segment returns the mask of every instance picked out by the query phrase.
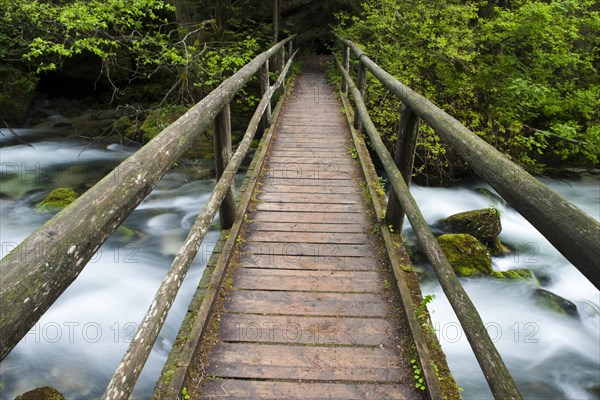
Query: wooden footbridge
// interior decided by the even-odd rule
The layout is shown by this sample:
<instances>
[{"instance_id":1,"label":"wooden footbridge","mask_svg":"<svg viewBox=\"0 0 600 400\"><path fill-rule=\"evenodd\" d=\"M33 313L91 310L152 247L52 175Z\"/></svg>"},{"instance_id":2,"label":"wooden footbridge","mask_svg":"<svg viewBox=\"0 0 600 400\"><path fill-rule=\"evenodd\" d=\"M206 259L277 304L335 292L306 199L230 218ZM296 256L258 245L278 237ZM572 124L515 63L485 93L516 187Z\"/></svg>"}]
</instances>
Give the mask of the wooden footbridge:
<instances>
[{"instance_id":1,"label":"wooden footbridge","mask_svg":"<svg viewBox=\"0 0 600 400\"><path fill-rule=\"evenodd\" d=\"M522 398L477 312L440 249L408 190L419 121L429 124L472 165L473 169L537 227L591 282L600 287L597 239L600 229L598 223L506 159L447 114L406 87L373 63L356 45L341 38L343 62L336 61L345 79L338 97L326 78L323 58L306 58L303 71L289 88L284 81L294 55L290 37L262 53L77 200L45 224L2 260L1 315L2 355L3 359L76 277L103 242L136 207L197 136L214 122L218 183L167 274L104 394L102 399L128 399L189 267L220 208L222 237L206 269L154 392L154 399L225 398L330 399L451 399L460 397L422 305L417 280L398 234L391 234L388 225L401 226L406 215L462 325L493 394L498 399ZM363 101L367 70L405 104L394 160L379 138ZM260 70L263 97L244 137L232 156L228 105L238 91ZM258 128L262 126L265 132L237 200L233 197L232 182ZM383 164L393 189L388 203L381 189L364 140L364 133ZM350 76L350 49L358 58L357 85ZM281 74L272 86L269 77L269 62L273 57ZM271 113L271 96L279 90L284 96ZM355 116L346 95L350 90L356 107ZM286 43L290 60L284 62Z\"/></svg>"}]
</instances>

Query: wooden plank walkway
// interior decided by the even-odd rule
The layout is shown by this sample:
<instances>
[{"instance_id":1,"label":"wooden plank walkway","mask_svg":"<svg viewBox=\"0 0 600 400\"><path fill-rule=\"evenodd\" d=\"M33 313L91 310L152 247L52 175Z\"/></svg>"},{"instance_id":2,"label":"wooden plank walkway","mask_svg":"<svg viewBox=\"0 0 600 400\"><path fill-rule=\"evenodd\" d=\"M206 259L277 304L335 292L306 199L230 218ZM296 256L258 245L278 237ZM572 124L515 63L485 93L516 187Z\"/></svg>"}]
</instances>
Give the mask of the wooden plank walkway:
<instances>
[{"instance_id":1,"label":"wooden plank walkway","mask_svg":"<svg viewBox=\"0 0 600 400\"><path fill-rule=\"evenodd\" d=\"M377 249L361 187L364 182L356 162L349 154L350 132L338 101L328 84L321 64L309 64L299 78L276 131L256 201L243 230L239 261L233 272L231 289L221 304L218 341L210 352L200 389L200 398L357 399L422 399L424 394L415 390L406 338L404 329L398 326L398 308L390 297L390 288Z\"/></svg>"}]
</instances>

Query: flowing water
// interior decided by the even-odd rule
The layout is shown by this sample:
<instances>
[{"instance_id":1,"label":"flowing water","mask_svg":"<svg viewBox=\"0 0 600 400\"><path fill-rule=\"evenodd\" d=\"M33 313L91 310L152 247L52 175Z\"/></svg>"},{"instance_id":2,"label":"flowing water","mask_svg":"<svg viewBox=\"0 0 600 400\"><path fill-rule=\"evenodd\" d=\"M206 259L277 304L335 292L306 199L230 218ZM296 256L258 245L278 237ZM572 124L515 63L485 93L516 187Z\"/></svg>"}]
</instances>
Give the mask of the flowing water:
<instances>
[{"instance_id":1,"label":"flowing water","mask_svg":"<svg viewBox=\"0 0 600 400\"><path fill-rule=\"evenodd\" d=\"M531 225L512 208L482 188L492 189L479 182L447 189L413 186L411 190L429 224L433 225L440 219L459 212L494 206L500 210L503 229L499 238L513 249L512 254L494 259L494 269L530 268L542 280L544 288L577 304L580 317L576 318L538 307L531 295L536 285L525 282L507 282L485 278L461 279L462 284L477 308L494 342L526 399L598 399L600 388L600 292L575 268ZM433 294L436 298L427 306L432 313L432 321L452 371L466 399L493 399L492 395L455 315L432 272L431 267L421 265L423 295ZM579 180L564 181L544 179L544 183L567 198L596 219L600 219L600 177L596 175L585 175ZM406 223L404 233L410 238L411 233Z\"/></svg>"},{"instance_id":2,"label":"flowing water","mask_svg":"<svg viewBox=\"0 0 600 400\"><path fill-rule=\"evenodd\" d=\"M95 255L77 279L0 365L0 399L11 399L26 390L45 385L56 387L70 399L91 399L101 395L135 332L164 276L195 218L206 202L215 184L214 180L196 180L197 169L179 168L168 173L122 225L136 232L132 238L127 230L117 231ZM51 136L57 132L19 129L15 133L32 145L19 143L7 130L2 130L0 205L2 257L53 215L34 210L34 204L53 188L68 186L82 192L136 150L116 143L101 145L79 140ZM149 398L193 293L219 234L217 229L211 229L191 268L136 388L133 398Z\"/></svg>"},{"instance_id":3,"label":"flowing water","mask_svg":"<svg viewBox=\"0 0 600 400\"><path fill-rule=\"evenodd\" d=\"M168 173L151 194L123 224L137 233L131 238L123 231L114 234L90 262L79 277L0 365L0 399L10 399L26 390L45 385L55 386L70 399L91 399L100 395L115 369L181 243L214 186L214 180L196 180L197 170L177 169ZM480 184L469 184L446 189L413 186L413 193L430 223L457 212L493 206L501 209L503 229L500 239L514 249L511 255L493 260L495 269L530 268L543 278L545 288L572 301L578 306L580 318L567 317L538 307L530 296L534 286L523 282L504 282L488 279L462 279L465 286L526 399L595 399L589 389L600 385L600 293L528 223L510 207L477 189L487 186ZM17 134L34 146L23 145L3 129L0 154L0 208L2 256L52 216L34 210L33 205L54 187L69 186L83 191L136 149L116 144L101 145L57 136L55 131L18 130ZM453 312L427 265L419 266L424 294L434 294L435 298L429 307L450 366L466 399L492 399L491 394ZM149 398L218 233L211 230L183 285L134 393L134 398ZM544 181L596 218L600 218L600 189L598 177L589 175L575 181ZM410 232L406 226L404 234L410 238Z\"/></svg>"}]
</instances>

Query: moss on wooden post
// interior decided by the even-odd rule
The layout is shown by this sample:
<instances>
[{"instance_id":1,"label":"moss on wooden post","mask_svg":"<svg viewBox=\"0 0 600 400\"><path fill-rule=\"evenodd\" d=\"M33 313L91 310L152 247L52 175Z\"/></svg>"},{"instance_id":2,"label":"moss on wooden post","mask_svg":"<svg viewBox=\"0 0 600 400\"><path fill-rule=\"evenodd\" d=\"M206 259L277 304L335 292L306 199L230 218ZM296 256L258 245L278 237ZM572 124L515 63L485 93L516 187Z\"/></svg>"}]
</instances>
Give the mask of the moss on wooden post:
<instances>
[{"instance_id":1,"label":"moss on wooden post","mask_svg":"<svg viewBox=\"0 0 600 400\"><path fill-rule=\"evenodd\" d=\"M221 178L231 158L232 151L230 105L228 103L214 120L214 133L215 159L216 177L218 181ZM234 182L232 179L232 184L221 205L219 214L220 216L221 229L229 229L233 224L236 212L235 208L234 189Z\"/></svg>"},{"instance_id":2,"label":"moss on wooden post","mask_svg":"<svg viewBox=\"0 0 600 400\"><path fill-rule=\"evenodd\" d=\"M261 96L265 94L270 86L269 69L269 60L267 60L261 68L260 72L260 76ZM271 123L271 114L272 116L271 107L271 102L269 101L267 105L267 108L265 112L261 121L261 130L264 131Z\"/></svg>"},{"instance_id":3,"label":"moss on wooden post","mask_svg":"<svg viewBox=\"0 0 600 400\"><path fill-rule=\"evenodd\" d=\"M349 47L344 45L343 48L343 67L345 71L349 73L350 52L350 48ZM348 84L345 78L343 78L342 81L342 90L345 95L349 94L348 93Z\"/></svg>"},{"instance_id":4,"label":"moss on wooden post","mask_svg":"<svg viewBox=\"0 0 600 400\"><path fill-rule=\"evenodd\" d=\"M420 118L415 114L408 107L404 106L401 115L399 131L394 153L394 161L399 169L408 187L410 186L417 142ZM392 191L389 198L386 215L387 220L397 231L401 231L404 219L404 212L398 199L394 191Z\"/></svg>"},{"instance_id":5,"label":"moss on wooden post","mask_svg":"<svg viewBox=\"0 0 600 400\"><path fill-rule=\"evenodd\" d=\"M366 84L367 72L363 64L359 63L357 68L357 85L358 91L362 98L364 98L366 91ZM358 130L362 130L362 122L360 116L356 112L354 122L354 128ZM349 85L349 81L347 79L348 83Z\"/></svg>"}]
</instances>

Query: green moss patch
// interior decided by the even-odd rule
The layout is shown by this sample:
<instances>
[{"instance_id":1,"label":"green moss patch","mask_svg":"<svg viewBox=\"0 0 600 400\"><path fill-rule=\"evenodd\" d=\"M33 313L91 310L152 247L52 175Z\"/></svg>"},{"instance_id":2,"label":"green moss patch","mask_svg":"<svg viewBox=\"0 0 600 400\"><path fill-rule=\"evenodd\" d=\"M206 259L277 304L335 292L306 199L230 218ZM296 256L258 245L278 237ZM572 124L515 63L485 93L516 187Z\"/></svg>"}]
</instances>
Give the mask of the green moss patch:
<instances>
[{"instance_id":1,"label":"green moss patch","mask_svg":"<svg viewBox=\"0 0 600 400\"><path fill-rule=\"evenodd\" d=\"M45 386L45 387L37 388L33 390L24 393L16 397L15 400L64 400L65 398L60 392L53 388Z\"/></svg>"},{"instance_id":2,"label":"green moss patch","mask_svg":"<svg viewBox=\"0 0 600 400\"><path fill-rule=\"evenodd\" d=\"M73 189L69 188L58 188L53 190L40 202L36 205L35 210L42 212L55 212L67 206L77 199L79 196Z\"/></svg>"},{"instance_id":3,"label":"green moss patch","mask_svg":"<svg viewBox=\"0 0 600 400\"><path fill-rule=\"evenodd\" d=\"M468 234L446 234L437 238L438 241L447 259L457 274L462 277L484 276L492 274L492 262L490 254L487 248L474 237Z\"/></svg>"}]
</instances>

